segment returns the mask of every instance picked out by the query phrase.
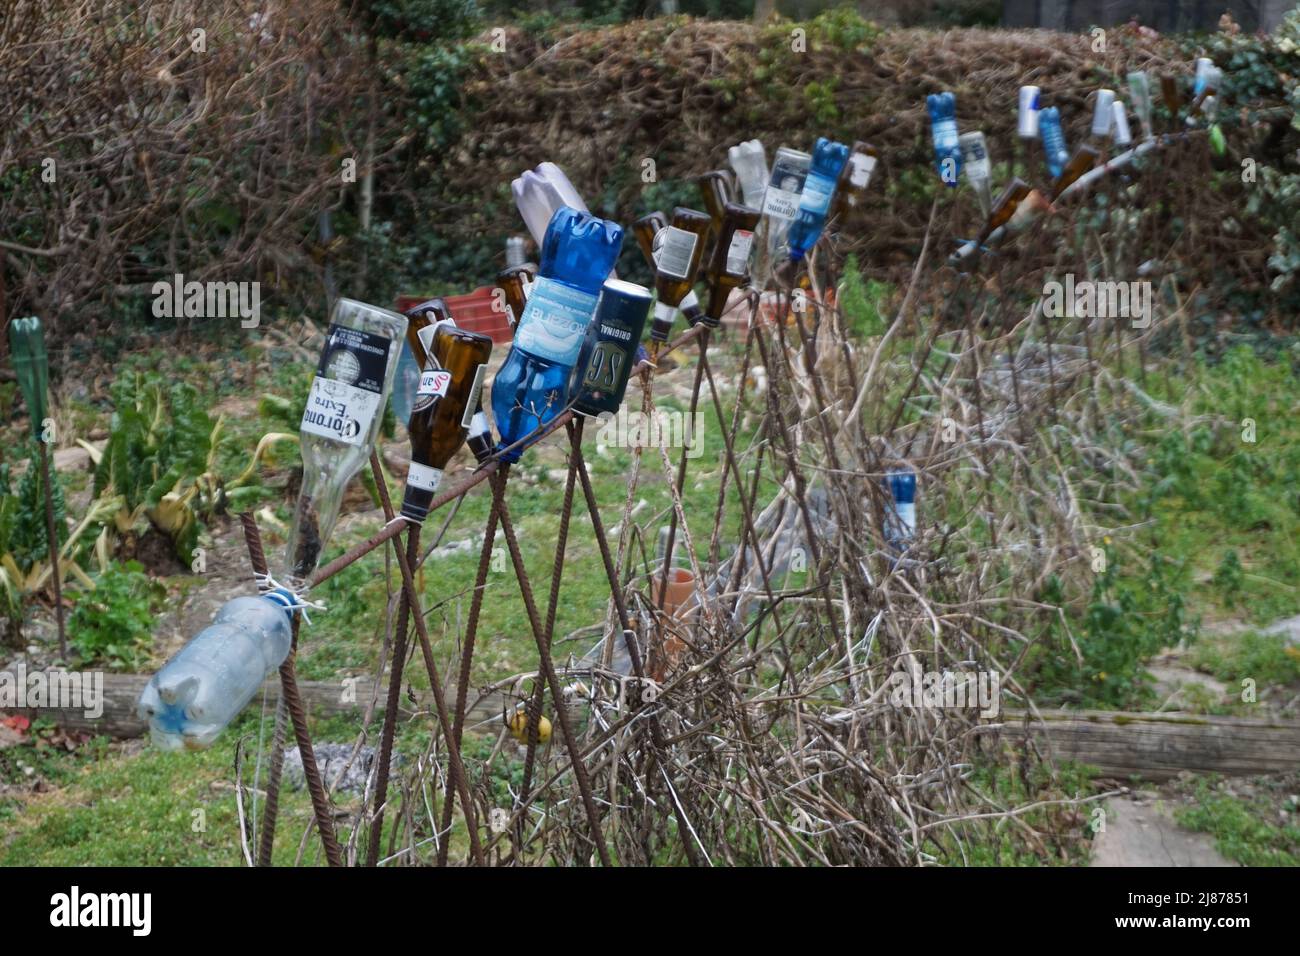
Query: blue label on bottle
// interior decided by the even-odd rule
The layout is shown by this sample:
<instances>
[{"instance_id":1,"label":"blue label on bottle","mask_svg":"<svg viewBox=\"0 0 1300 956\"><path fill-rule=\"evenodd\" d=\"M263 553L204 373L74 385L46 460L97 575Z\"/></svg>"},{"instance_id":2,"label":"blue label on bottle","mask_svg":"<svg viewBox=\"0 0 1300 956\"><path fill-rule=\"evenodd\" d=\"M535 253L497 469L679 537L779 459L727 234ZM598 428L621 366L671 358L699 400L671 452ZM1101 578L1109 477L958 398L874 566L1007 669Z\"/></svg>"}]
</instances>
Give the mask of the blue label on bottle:
<instances>
[{"instance_id":1,"label":"blue label on bottle","mask_svg":"<svg viewBox=\"0 0 1300 956\"><path fill-rule=\"evenodd\" d=\"M836 183L835 179L812 170L805 181L800 203L800 210L820 215L824 215L828 211Z\"/></svg>"},{"instance_id":2,"label":"blue label on bottle","mask_svg":"<svg viewBox=\"0 0 1300 956\"><path fill-rule=\"evenodd\" d=\"M536 281L516 331L515 342L522 349L539 358L571 367L576 360L587 328L595 311L598 296L540 276Z\"/></svg>"}]
</instances>

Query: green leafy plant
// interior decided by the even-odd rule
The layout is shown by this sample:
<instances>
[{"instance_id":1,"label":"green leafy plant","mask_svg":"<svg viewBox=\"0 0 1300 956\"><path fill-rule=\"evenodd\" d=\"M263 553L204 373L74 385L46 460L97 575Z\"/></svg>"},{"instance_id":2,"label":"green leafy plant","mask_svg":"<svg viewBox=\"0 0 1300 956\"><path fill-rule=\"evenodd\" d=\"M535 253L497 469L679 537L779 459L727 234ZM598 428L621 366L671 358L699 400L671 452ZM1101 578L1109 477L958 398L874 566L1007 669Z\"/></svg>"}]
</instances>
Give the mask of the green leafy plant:
<instances>
[{"instance_id":1,"label":"green leafy plant","mask_svg":"<svg viewBox=\"0 0 1300 956\"><path fill-rule=\"evenodd\" d=\"M198 541L201 524L226 508L225 487L214 467L224 425L219 418L214 424L201 403L196 389L185 383L164 384L161 378L153 373L127 372L110 387L114 408L108 442L103 452L92 451L96 464L94 490L95 497L120 496L123 501L110 526L120 535L141 533L149 524L170 538L178 557L188 565Z\"/></svg>"},{"instance_id":2,"label":"green leafy plant","mask_svg":"<svg viewBox=\"0 0 1300 956\"><path fill-rule=\"evenodd\" d=\"M95 589L81 597L68 622L69 640L85 662L104 663L119 669L132 669L145 662L156 609L163 595L163 587L149 577L137 561L115 564L98 577Z\"/></svg>"},{"instance_id":3,"label":"green leafy plant","mask_svg":"<svg viewBox=\"0 0 1300 956\"><path fill-rule=\"evenodd\" d=\"M1236 550L1231 548L1226 553L1214 575L1213 581L1220 590L1226 607L1233 608L1241 593L1244 580L1244 572Z\"/></svg>"}]
</instances>

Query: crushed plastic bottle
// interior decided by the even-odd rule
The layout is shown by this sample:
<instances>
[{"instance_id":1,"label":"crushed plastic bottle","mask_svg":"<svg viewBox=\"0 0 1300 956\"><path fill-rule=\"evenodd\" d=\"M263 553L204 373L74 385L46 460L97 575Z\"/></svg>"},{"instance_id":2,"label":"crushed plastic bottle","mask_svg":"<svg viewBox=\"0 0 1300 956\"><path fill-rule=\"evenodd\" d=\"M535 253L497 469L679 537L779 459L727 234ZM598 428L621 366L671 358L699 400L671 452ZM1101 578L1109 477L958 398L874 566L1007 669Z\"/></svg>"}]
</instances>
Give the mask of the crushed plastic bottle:
<instances>
[{"instance_id":1,"label":"crushed plastic bottle","mask_svg":"<svg viewBox=\"0 0 1300 956\"><path fill-rule=\"evenodd\" d=\"M211 624L181 648L148 682L137 703L138 716L149 723L153 744L165 750L207 749L250 701L266 678L285 661L292 643L292 607L297 603L292 592L277 588L260 596L241 596L224 604Z\"/></svg>"}]
</instances>

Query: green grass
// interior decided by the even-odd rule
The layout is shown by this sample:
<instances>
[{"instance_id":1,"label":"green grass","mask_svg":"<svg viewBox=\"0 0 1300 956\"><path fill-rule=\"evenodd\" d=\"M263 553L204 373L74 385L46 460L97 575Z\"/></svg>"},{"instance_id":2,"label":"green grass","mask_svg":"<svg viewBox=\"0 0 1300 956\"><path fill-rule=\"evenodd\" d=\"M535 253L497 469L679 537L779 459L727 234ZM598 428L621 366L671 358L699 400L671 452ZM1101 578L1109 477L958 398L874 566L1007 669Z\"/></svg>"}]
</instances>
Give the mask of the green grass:
<instances>
[{"instance_id":1,"label":"green grass","mask_svg":"<svg viewBox=\"0 0 1300 956\"><path fill-rule=\"evenodd\" d=\"M1262 634L1252 630L1228 636L1202 639L1192 651L1190 662L1195 668L1207 672L1232 687L1240 687L1242 680L1253 679L1260 692L1269 687L1282 687L1300 681L1300 648L1288 645L1283 635Z\"/></svg>"},{"instance_id":2,"label":"green grass","mask_svg":"<svg viewBox=\"0 0 1300 956\"><path fill-rule=\"evenodd\" d=\"M1267 792L1244 798L1222 792L1214 781L1196 780L1193 803L1175 812L1175 820L1184 827L1213 836L1218 850L1226 857L1247 866L1300 866L1300 823L1297 819L1300 803L1294 793L1284 796Z\"/></svg>"}]
</instances>

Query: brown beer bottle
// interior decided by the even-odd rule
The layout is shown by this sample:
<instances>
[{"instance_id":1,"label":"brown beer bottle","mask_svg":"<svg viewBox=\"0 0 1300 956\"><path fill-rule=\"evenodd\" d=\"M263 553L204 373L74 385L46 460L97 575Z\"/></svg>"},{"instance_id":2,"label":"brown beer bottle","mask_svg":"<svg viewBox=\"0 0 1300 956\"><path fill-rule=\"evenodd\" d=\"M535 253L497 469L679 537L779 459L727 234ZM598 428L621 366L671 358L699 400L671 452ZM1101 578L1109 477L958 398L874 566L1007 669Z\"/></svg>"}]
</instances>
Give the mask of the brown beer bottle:
<instances>
[{"instance_id":1,"label":"brown beer bottle","mask_svg":"<svg viewBox=\"0 0 1300 956\"><path fill-rule=\"evenodd\" d=\"M691 290L695 278L698 274L711 221L709 215L684 207L676 207L671 224L660 232L656 238L656 291L658 299L655 306L651 337L656 342L667 341L677 307Z\"/></svg>"},{"instance_id":2,"label":"brown beer bottle","mask_svg":"<svg viewBox=\"0 0 1300 956\"><path fill-rule=\"evenodd\" d=\"M715 237L720 233L726 205L731 199L730 177L725 171L715 170L704 174L697 179L697 183L703 203L712 223L712 233Z\"/></svg>"},{"instance_id":3,"label":"brown beer bottle","mask_svg":"<svg viewBox=\"0 0 1300 956\"><path fill-rule=\"evenodd\" d=\"M409 520L422 521L441 481L444 469L463 442L476 412L481 416L481 392L492 345L488 336L461 329L449 321L439 323L422 336L429 358L421 375L420 385L408 424L412 454L401 511Z\"/></svg>"},{"instance_id":4,"label":"brown beer bottle","mask_svg":"<svg viewBox=\"0 0 1300 956\"><path fill-rule=\"evenodd\" d=\"M1160 77L1161 92L1164 104L1171 115L1171 123L1176 130L1178 123L1178 113L1182 100L1176 76L1164 74Z\"/></svg>"},{"instance_id":5,"label":"brown beer bottle","mask_svg":"<svg viewBox=\"0 0 1300 956\"><path fill-rule=\"evenodd\" d=\"M976 245L982 245L994 231L1006 225L1014 215L1021 202L1029 196L1032 187L1016 176L1008 184L993 205L991 213L984 227L976 240Z\"/></svg>"},{"instance_id":6,"label":"brown beer bottle","mask_svg":"<svg viewBox=\"0 0 1300 956\"><path fill-rule=\"evenodd\" d=\"M523 312L533 279L536 274L536 264L526 263L521 265L508 267L497 274L495 284L503 294L506 317L511 329L515 328ZM494 298L494 309L498 306Z\"/></svg>"},{"instance_id":7,"label":"brown beer bottle","mask_svg":"<svg viewBox=\"0 0 1300 956\"><path fill-rule=\"evenodd\" d=\"M843 225L843 219L858 211L864 203L870 179L879 160L879 151L869 143L858 141L853 144L849 157L842 170L836 188L832 207L827 222L838 221Z\"/></svg>"},{"instance_id":8,"label":"brown beer bottle","mask_svg":"<svg viewBox=\"0 0 1300 956\"><path fill-rule=\"evenodd\" d=\"M656 259L659 241L658 237L668 224L666 216L661 211L655 211L636 221L632 227L633 234L650 268L653 276L657 271ZM704 315L693 289L688 291L679 303L678 307L690 325L696 324Z\"/></svg>"},{"instance_id":9,"label":"brown beer bottle","mask_svg":"<svg viewBox=\"0 0 1300 956\"><path fill-rule=\"evenodd\" d=\"M632 228L633 234L653 275L657 271L656 256L657 251L655 241L660 231L668 226L667 218L662 211L655 211L633 222Z\"/></svg>"},{"instance_id":10,"label":"brown beer bottle","mask_svg":"<svg viewBox=\"0 0 1300 956\"><path fill-rule=\"evenodd\" d=\"M1095 148L1085 144L1079 146L1070 160L1052 186L1050 196L1051 201L1055 201L1062 193L1067 188L1095 166L1100 156L1099 151Z\"/></svg>"},{"instance_id":11,"label":"brown beer bottle","mask_svg":"<svg viewBox=\"0 0 1300 956\"><path fill-rule=\"evenodd\" d=\"M706 270L706 275L710 293L708 309L702 321L711 328L718 327L731 292L749 281L749 259L754 239L754 232L761 217L761 211L728 201L724 207L724 214L716 245Z\"/></svg>"},{"instance_id":12,"label":"brown beer bottle","mask_svg":"<svg viewBox=\"0 0 1300 956\"><path fill-rule=\"evenodd\" d=\"M428 358L425 346L420 335L421 330L453 318L442 297L435 297L420 303L403 313L408 321L406 336L408 344L419 368L424 369Z\"/></svg>"}]
</instances>

